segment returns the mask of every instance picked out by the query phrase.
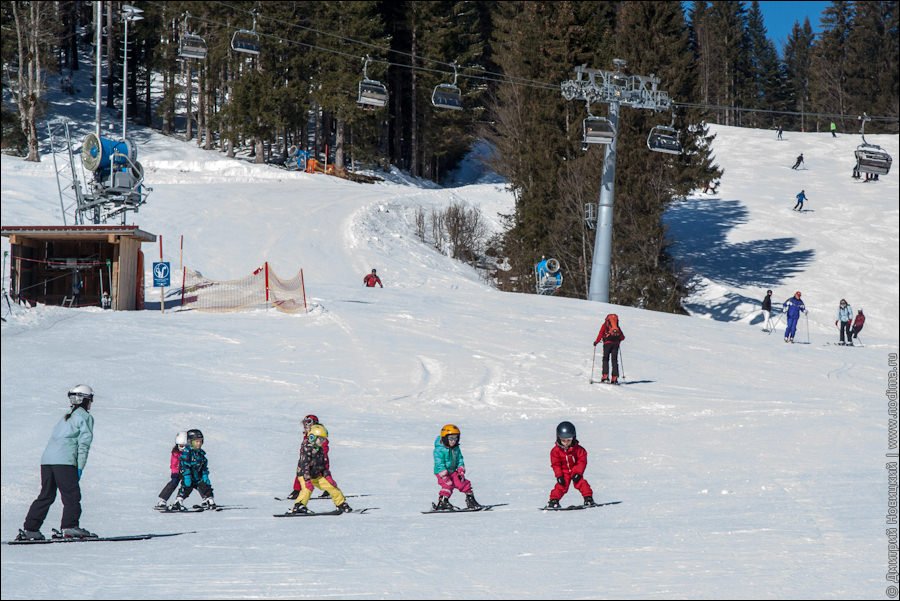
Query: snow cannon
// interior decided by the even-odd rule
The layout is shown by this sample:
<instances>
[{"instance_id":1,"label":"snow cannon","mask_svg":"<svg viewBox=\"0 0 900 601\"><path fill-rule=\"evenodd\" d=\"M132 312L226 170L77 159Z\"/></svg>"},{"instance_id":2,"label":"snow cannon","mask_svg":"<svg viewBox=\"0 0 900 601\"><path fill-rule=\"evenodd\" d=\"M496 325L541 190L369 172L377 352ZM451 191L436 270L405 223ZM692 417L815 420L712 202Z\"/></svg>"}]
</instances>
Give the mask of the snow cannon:
<instances>
[{"instance_id":1,"label":"snow cannon","mask_svg":"<svg viewBox=\"0 0 900 601\"><path fill-rule=\"evenodd\" d=\"M84 165L89 171L99 173L100 178L105 178L114 170L127 169L136 164L137 154L136 145L129 139L118 141L98 136L91 132L86 136L82 145L82 160Z\"/></svg>"},{"instance_id":2,"label":"snow cannon","mask_svg":"<svg viewBox=\"0 0 900 601\"><path fill-rule=\"evenodd\" d=\"M543 295L550 295L555 294L562 285L563 277L559 261L554 258L541 258L543 259L535 265L536 293Z\"/></svg>"}]
</instances>

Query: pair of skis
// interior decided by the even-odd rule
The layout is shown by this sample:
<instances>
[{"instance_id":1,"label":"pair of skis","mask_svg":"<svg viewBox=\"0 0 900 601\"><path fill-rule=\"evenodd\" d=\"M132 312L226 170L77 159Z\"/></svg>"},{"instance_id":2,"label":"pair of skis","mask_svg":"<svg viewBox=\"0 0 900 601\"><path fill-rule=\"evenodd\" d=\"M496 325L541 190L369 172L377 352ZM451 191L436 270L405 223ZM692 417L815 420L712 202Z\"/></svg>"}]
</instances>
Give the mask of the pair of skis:
<instances>
[{"instance_id":1,"label":"pair of skis","mask_svg":"<svg viewBox=\"0 0 900 601\"><path fill-rule=\"evenodd\" d=\"M555 507L546 506L537 509L544 511L567 511L580 510L603 507L622 503L619 501L612 501L614 502L596 503L593 505L574 505Z\"/></svg>"},{"instance_id":2,"label":"pair of skis","mask_svg":"<svg viewBox=\"0 0 900 601\"><path fill-rule=\"evenodd\" d=\"M168 533L156 533L103 537L97 537L75 538L63 537L61 533L54 529L53 537L40 540L17 540L9 541L5 544L12 545L30 545L64 543L93 542L113 542L126 541L147 540L153 538L171 537L184 534L197 533L195 531Z\"/></svg>"},{"instance_id":3,"label":"pair of skis","mask_svg":"<svg viewBox=\"0 0 900 601\"><path fill-rule=\"evenodd\" d=\"M189 513L199 513L207 511L212 511L216 512L223 511L241 509L249 509L248 507L240 505L218 505L214 508L209 508L203 505L194 505L190 508L182 509L172 509L169 507L153 507L157 512L165 514L174 513L172 514Z\"/></svg>"}]
</instances>

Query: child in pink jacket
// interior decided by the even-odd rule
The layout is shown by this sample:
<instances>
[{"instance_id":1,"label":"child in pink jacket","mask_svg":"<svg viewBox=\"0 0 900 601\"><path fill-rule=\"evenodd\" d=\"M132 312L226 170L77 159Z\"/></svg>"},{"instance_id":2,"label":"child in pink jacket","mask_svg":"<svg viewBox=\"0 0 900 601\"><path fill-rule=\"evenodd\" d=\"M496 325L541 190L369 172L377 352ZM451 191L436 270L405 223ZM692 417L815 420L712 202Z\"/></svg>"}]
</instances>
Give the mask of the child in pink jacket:
<instances>
[{"instance_id":1,"label":"child in pink jacket","mask_svg":"<svg viewBox=\"0 0 900 601\"><path fill-rule=\"evenodd\" d=\"M179 432L176 437L175 444L172 449L170 459L170 480L164 487L159 495L159 499L155 507L157 509L166 509L168 505L168 500L173 492L177 489L181 482L180 467L180 457L184 448L187 443L187 432Z\"/></svg>"}]
</instances>

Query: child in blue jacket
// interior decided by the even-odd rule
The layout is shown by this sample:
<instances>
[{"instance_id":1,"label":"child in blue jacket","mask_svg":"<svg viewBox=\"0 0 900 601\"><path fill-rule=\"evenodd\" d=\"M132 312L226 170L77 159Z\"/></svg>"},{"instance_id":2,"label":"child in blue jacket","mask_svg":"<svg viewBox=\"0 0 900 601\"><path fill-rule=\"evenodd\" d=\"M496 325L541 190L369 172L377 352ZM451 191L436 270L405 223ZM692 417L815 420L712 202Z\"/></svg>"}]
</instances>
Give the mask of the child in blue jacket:
<instances>
[{"instance_id":1,"label":"child in blue jacket","mask_svg":"<svg viewBox=\"0 0 900 601\"><path fill-rule=\"evenodd\" d=\"M213 497L213 489L209 478L208 463L205 452L201 449L203 442L203 433L197 429L192 429L187 432L187 444L180 457L180 465L181 485L175 503L170 506L170 510L186 511L185 500L195 488L199 491L203 500L202 505L204 509L216 509L216 504Z\"/></svg>"},{"instance_id":2,"label":"child in blue jacket","mask_svg":"<svg viewBox=\"0 0 900 601\"><path fill-rule=\"evenodd\" d=\"M471 483L465 476L465 468L463 455L459 446L460 434L459 428L453 424L446 424L435 441L433 454L434 462L434 473L441 488L439 494L438 503L433 505L434 509L438 511L452 511L456 509L450 502L450 497L455 488L466 495L466 504L468 509L476 509L481 507L474 497Z\"/></svg>"}]
</instances>

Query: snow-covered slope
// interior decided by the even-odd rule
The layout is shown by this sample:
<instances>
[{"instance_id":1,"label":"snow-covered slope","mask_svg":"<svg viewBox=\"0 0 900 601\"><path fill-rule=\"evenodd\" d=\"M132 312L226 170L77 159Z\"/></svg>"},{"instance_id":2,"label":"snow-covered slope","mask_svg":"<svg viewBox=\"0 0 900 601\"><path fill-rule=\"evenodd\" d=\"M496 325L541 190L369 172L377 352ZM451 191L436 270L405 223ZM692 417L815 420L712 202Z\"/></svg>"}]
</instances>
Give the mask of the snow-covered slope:
<instances>
[{"instance_id":1,"label":"snow-covered slope","mask_svg":"<svg viewBox=\"0 0 900 601\"><path fill-rule=\"evenodd\" d=\"M849 180L854 139L787 132L781 143L770 132L717 128L716 154L727 171L718 198L699 195L674 208L668 217L682 258L709 282L690 307L714 320L677 316L575 300L500 293L484 285L475 272L417 242L412 212L463 198L491 216L510 209L511 197L498 182L438 189L401 182L361 185L232 160L142 129L140 154L154 192L134 222L164 238L166 256L177 262L176 238L185 234L185 263L216 279L240 277L267 260L286 274L302 266L317 309L305 316L262 311L232 314L112 312L45 307L15 311L2 326L2 534L12 539L39 487L38 463L48 434L67 407L65 390L82 381L95 387L95 440L84 477L82 525L103 534L196 531L179 537L131 543L2 548L2 597L6 598L319 597L358 598L629 598L882 597L888 560L887 400L888 353L898 351L898 171L872 185ZM371 494L350 503L378 511L323 520L273 519L286 506L271 499L290 491L302 415L315 412L330 429L333 474L345 492ZM160 515L150 509L168 476L168 454L176 432L193 427L204 430L217 501L249 508L214 514ZM484 515L420 515L438 495L430 464L433 439L446 422L459 424L468 473L480 501L510 503ZM587 474L598 501L621 503L588 512L539 513L554 482L548 459L556 425L571 419L591 457ZM59 206L49 161L37 165L1 158L3 225L59 223ZM799 287L811 308L809 345L787 345L750 323L752 305L768 286L784 299ZM610 310L622 317L625 387L589 385L595 331ZM835 348L831 314L841 296L867 309L866 348ZM791 213L793 194L805 187L813 213ZM360 279L376 266L386 288L364 289ZM871 136L897 157L897 136ZM796 173L788 167L802 150L810 171ZM60 503L54 505L43 531L58 526Z\"/></svg>"}]
</instances>

